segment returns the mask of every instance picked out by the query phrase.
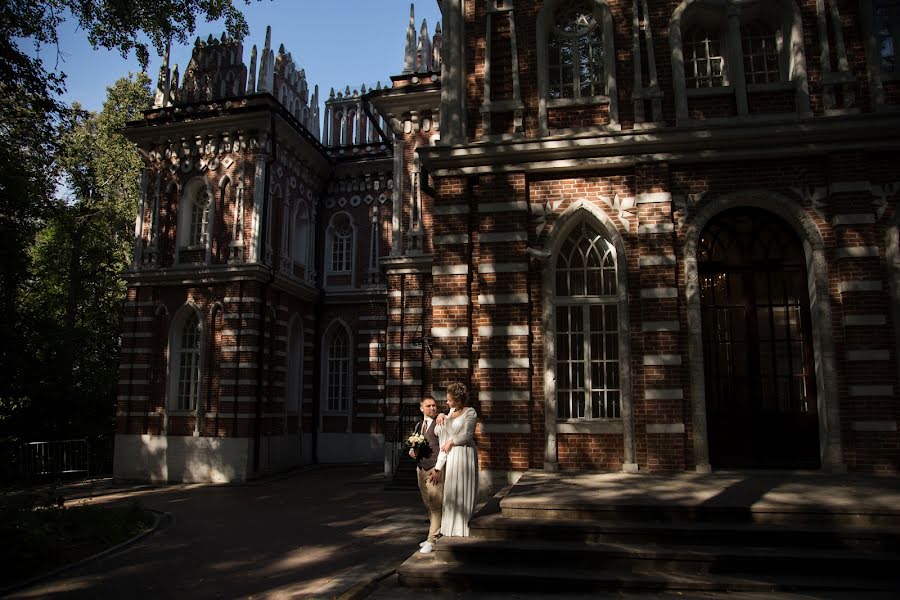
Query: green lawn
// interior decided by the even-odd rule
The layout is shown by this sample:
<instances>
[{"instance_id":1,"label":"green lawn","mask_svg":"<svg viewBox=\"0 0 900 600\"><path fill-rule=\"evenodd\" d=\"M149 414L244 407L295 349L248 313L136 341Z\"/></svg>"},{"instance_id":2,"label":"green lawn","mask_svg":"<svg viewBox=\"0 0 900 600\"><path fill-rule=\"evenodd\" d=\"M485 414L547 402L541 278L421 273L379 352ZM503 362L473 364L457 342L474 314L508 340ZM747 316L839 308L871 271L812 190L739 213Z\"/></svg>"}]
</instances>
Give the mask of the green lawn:
<instances>
[{"instance_id":1,"label":"green lawn","mask_svg":"<svg viewBox=\"0 0 900 600\"><path fill-rule=\"evenodd\" d=\"M152 526L155 515L135 505L124 507L79 506L66 508L48 506L36 506L28 499L6 497L0 503L0 588L4 587L90 556L126 540Z\"/></svg>"}]
</instances>

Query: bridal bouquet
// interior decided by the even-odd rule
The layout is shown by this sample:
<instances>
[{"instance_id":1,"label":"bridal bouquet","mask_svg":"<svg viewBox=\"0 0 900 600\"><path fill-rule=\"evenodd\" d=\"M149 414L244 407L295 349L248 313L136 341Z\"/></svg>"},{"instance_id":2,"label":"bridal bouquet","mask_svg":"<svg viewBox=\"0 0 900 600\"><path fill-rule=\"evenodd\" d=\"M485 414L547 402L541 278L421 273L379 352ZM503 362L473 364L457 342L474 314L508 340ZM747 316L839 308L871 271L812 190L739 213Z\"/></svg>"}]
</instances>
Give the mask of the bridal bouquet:
<instances>
[{"instance_id":1,"label":"bridal bouquet","mask_svg":"<svg viewBox=\"0 0 900 600\"><path fill-rule=\"evenodd\" d=\"M424 435L420 433L413 433L407 438L406 443L407 446L417 451L421 448L427 446L427 441Z\"/></svg>"}]
</instances>

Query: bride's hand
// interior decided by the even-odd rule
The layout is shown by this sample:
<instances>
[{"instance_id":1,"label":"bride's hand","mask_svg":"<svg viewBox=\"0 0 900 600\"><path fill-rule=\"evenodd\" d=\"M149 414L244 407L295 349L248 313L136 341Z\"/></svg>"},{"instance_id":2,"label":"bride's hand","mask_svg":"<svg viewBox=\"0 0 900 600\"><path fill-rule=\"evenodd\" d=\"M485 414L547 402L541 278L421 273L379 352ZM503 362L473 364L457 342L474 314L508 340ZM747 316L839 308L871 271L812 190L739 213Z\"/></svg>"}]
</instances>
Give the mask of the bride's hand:
<instances>
[{"instance_id":1,"label":"bride's hand","mask_svg":"<svg viewBox=\"0 0 900 600\"><path fill-rule=\"evenodd\" d=\"M452 448L453 448L454 444L452 440L447 440L441 448L441 451L445 453L449 453Z\"/></svg>"},{"instance_id":2,"label":"bride's hand","mask_svg":"<svg viewBox=\"0 0 900 600\"><path fill-rule=\"evenodd\" d=\"M439 413L436 417L435 421L438 426L443 425L446 415L443 413Z\"/></svg>"}]
</instances>

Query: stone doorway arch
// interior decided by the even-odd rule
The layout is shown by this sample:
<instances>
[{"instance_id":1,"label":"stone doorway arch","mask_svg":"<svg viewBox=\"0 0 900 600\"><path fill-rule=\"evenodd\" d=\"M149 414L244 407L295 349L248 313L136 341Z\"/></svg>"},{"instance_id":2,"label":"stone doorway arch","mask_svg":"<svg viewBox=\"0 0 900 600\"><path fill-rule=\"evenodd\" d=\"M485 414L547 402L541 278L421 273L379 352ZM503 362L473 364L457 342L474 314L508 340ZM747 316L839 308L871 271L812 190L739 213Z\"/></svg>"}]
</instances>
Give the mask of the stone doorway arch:
<instances>
[{"instance_id":1,"label":"stone doorway arch","mask_svg":"<svg viewBox=\"0 0 900 600\"><path fill-rule=\"evenodd\" d=\"M691 406L694 437L695 470L708 473L711 469L709 453L704 354L703 348L700 285L697 255L700 236L710 221L719 214L732 208L749 207L765 210L781 218L792 228L802 242L806 263L812 331L812 338L817 396L819 405L819 448L822 470L834 472L846 471L843 460L836 374L835 350L832 334L831 305L828 286L825 247L821 234L812 218L797 204L780 194L763 190L752 190L732 194L711 200L700 209L686 231L684 244L685 288L688 328L688 352L690 364Z\"/></svg>"}]
</instances>

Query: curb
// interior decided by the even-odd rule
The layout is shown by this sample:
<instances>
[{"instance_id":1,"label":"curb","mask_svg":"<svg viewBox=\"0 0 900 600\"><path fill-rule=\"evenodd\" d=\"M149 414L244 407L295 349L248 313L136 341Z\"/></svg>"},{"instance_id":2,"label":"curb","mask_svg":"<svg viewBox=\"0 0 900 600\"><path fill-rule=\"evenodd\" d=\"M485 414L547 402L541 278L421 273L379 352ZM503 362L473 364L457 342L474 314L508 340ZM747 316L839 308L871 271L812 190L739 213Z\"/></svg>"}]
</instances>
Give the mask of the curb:
<instances>
[{"instance_id":1,"label":"curb","mask_svg":"<svg viewBox=\"0 0 900 600\"><path fill-rule=\"evenodd\" d=\"M367 580L359 583L337 597L337 600L360 600L370 595L381 582L397 572L396 568L391 568L375 575Z\"/></svg>"},{"instance_id":2,"label":"curb","mask_svg":"<svg viewBox=\"0 0 900 600\"><path fill-rule=\"evenodd\" d=\"M154 522L151 527L118 544L75 562L58 567L52 571L34 576L26 580L12 584L0 589L0 596L5 596L13 592L27 588L52 579L65 572L87 564L91 562L120 551L138 542L152 534L172 520L170 513L159 512L152 509L143 509L154 514Z\"/></svg>"}]
</instances>

